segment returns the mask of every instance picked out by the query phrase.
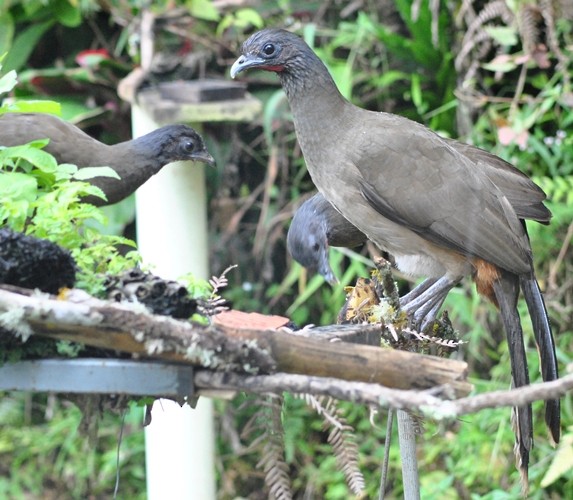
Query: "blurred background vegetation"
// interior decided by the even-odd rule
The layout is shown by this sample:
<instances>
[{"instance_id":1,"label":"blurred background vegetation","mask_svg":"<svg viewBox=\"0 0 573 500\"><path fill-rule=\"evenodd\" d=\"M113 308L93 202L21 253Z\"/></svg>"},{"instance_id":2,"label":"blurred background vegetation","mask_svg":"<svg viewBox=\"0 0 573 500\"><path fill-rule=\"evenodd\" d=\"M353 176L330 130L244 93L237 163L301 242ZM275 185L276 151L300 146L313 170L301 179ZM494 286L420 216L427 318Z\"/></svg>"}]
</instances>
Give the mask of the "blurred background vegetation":
<instances>
[{"instance_id":1,"label":"blurred background vegetation","mask_svg":"<svg viewBox=\"0 0 573 500\"><path fill-rule=\"evenodd\" d=\"M570 248L573 231L573 94L571 89L573 41L573 6L569 0L356 0L352 1L174 0L5 0L0 7L0 54L6 53L1 73L18 72L18 83L10 95L20 100L47 99L61 102L63 115L106 143L130 139L130 107L117 96L118 83L140 64L141 21L144 12L154 15L156 52L146 84L181 78L225 77L247 34L264 26L284 26L302 35L316 50L331 71L343 94L361 107L402 114L427 125L445 136L457 137L502 156L530 175L547 191L554 216L551 226L529 225L536 263L556 336L560 366L571 363L573 343L573 262ZM343 286L369 274L370 259L378 251L369 245L357 250L331 249L331 260L341 284L332 288L319 277L309 276L286 255L285 236L293 211L314 191L295 137L286 101L274 75L257 72L248 75L249 91L264 102L264 112L254 123L205 125L204 133L219 168L208 177L212 275L235 263L225 295L237 309L288 315L299 325L333 323L344 299ZM100 423L96 444L77 431L82 416L73 404L51 395L3 394L0 403L0 498L109 498L114 489L120 418L107 411ZM513 438L507 409L485 411L445 425L427 421L418 446L423 498L518 498L519 480L513 462ZM287 398L283 417L287 462L297 498L349 498L343 475L337 471L321 421L300 399ZM478 299L470 283L453 291L445 306L467 344L459 355L469 363L472 382L480 392L509 387L509 360L502 326L494 309ZM262 472L256 468L261 452L240 432L255 410L250 397L242 394L231 403L217 403L219 498L266 498ZM571 397L563 399L563 442L558 452L549 445L542 425L538 425L530 470L531 498L568 498L573 490L573 411ZM368 409L342 404L355 435L370 496L377 495L385 425L383 413L370 422ZM128 413L119 457L121 498L145 498L144 449L140 407L134 406ZM133 202L105 210L109 218L108 231L134 238ZM391 451L391 498L402 496L397 447ZM539 381L536 353L530 348L531 380ZM536 423L542 422L542 404L536 404ZM400 281L403 292L411 284Z\"/></svg>"}]
</instances>

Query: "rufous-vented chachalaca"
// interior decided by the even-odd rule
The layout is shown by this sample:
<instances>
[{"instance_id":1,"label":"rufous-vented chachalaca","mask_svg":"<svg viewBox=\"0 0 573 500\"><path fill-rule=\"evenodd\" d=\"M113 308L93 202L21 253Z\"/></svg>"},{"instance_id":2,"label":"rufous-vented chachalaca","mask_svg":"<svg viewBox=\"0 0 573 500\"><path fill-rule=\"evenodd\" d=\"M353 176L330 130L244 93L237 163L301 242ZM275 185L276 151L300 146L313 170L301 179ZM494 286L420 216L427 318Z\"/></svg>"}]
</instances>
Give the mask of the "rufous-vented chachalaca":
<instances>
[{"instance_id":1,"label":"rufous-vented chachalaca","mask_svg":"<svg viewBox=\"0 0 573 500\"><path fill-rule=\"evenodd\" d=\"M319 191L347 220L381 248L394 256L397 267L407 274L432 278L403 301L404 309L422 319L434 317L449 290L466 275L472 275L479 292L492 300L500 309L508 340L514 386L529 385L527 361L517 304L520 287L524 295L532 321L540 357L543 380L558 379L555 348L546 309L534 272L531 249L524 222L528 218L547 224L551 215L543 203L545 195L536 185L512 166L484 151L441 137L423 125L393 114L364 110L353 105L341 95L324 64L301 38L285 30L265 29L254 34L243 44L242 54L231 67L232 78L243 70L256 68L276 72L289 101L297 136L310 174ZM526 485L529 456L533 438L531 405L516 407L516 453L519 468ZM560 400L546 401L545 420L555 443L560 437Z\"/></svg>"},{"instance_id":2,"label":"rufous-vented chachalaca","mask_svg":"<svg viewBox=\"0 0 573 500\"><path fill-rule=\"evenodd\" d=\"M0 116L0 146L16 146L40 139L50 139L44 149L55 157L58 163L70 163L81 167L110 166L121 179L100 176L91 178L89 183L98 187L105 193L107 200L92 195L84 200L99 206L112 204L122 200L133 192L166 164L176 161L196 161L214 165L214 160L205 147L202 137L191 127L184 125L167 125L138 138L113 145L106 145L94 139L75 126L53 115L38 113L7 113Z\"/></svg>"}]
</instances>

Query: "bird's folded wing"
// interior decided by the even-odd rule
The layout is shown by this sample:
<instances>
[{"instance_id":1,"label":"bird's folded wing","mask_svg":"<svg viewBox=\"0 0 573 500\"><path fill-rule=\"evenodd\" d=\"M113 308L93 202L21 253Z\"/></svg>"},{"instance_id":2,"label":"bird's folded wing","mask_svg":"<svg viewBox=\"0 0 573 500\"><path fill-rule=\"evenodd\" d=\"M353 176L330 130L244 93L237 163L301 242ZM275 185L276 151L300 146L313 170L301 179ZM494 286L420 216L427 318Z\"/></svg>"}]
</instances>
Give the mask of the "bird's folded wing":
<instances>
[{"instance_id":1,"label":"bird's folded wing","mask_svg":"<svg viewBox=\"0 0 573 500\"><path fill-rule=\"evenodd\" d=\"M543 203L546 199L546 195L541 188L537 185L526 175L513 165L493 154L477 147L451 139L442 139L450 146L473 161L478 169L484 172L493 183L500 188L512 206L519 218L534 220L547 225L551 218L551 213Z\"/></svg>"},{"instance_id":2,"label":"bird's folded wing","mask_svg":"<svg viewBox=\"0 0 573 500\"><path fill-rule=\"evenodd\" d=\"M412 134L395 133L393 129L388 129L379 142L370 140L364 147L356 165L361 175L360 188L363 196L374 209L389 220L409 228L415 233L436 244L459 252L466 255L478 257L517 274L530 271L530 253L528 241L519 219L503 194L483 173L476 169L470 160L450 147L436 135L426 129L419 128Z\"/></svg>"}]
</instances>

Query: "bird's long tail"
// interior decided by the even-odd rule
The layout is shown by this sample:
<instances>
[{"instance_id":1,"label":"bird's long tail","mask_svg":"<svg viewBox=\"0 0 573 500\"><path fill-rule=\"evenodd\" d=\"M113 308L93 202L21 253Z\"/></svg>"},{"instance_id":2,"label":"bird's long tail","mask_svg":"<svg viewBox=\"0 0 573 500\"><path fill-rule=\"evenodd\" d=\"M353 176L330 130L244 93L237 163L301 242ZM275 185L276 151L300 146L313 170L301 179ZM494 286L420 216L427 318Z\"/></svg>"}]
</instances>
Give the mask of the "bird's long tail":
<instances>
[{"instance_id":1,"label":"bird's long tail","mask_svg":"<svg viewBox=\"0 0 573 500\"><path fill-rule=\"evenodd\" d=\"M544 301L537 281L533 272L528 276L524 276L520 277L520 283L529 312L531 318L540 361L542 377L544 381L550 381L558 379L558 371L556 354L554 341ZM560 399L546 400L545 407L545 421L554 443L558 443L560 438Z\"/></svg>"},{"instance_id":2,"label":"bird's long tail","mask_svg":"<svg viewBox=\"0 0 573 500\"><path fill-rule=\"evenodd\" d=\"M493 283L494 292L499 306L507 337L508 347L510 355L513 384L516 388L529 384L528 366L523 338L523 333L517 308L517 302L519 294L519 276L501 270L500 278ZM513 408L513 416L512 420L516 438L515 450L517 466L521 473L523 490L527 492L529 455L533 442L532 409L530 404Z\"/></svg>"}]
</instances>

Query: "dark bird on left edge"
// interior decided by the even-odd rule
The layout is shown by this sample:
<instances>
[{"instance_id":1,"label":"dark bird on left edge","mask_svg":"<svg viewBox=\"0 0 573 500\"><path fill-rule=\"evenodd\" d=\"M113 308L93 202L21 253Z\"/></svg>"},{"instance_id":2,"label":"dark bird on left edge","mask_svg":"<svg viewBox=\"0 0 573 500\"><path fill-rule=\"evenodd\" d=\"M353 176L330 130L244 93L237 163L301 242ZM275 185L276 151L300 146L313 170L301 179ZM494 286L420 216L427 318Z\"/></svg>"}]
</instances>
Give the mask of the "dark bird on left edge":
<instances>
[{"instance_id":1,"label":"dark bird on left edge","mask_svg":"<svg viewBox=\"0 0 573 500\"><path fill-rule=\"evenodd\" d=\"M242 54L231 67L231 77L247 69L258 68L276 73L288 99L298 140L310 174L319 191L343 216L379 247L394 256L397 267L409 275L431 277L430 286L419 288L416 297L410 296L403 306L407 312L434 317L448 292L465 276L472 276L479 292L499 307L506 333L511 362L513 384L518 387L530 384L527 360L517 302L521 289L528 307L538 348L543 379L547 381L558 379L555 347L547 312L534 271L532 254L524 219L547 223L552 215L543 204L545 196L542 190L514 167L487 152L467 154L468 147L442 138L423 125L396 115L365 110L353 105L341 95L325 65L301 38L285 30L265 29L254 34L243 44ZM533 442L532 405L514 407L517 464L526 488L529 456ZM546 402L545 420L554 443L560 438L560 401L555 399Z\"/></svg>"},{"instance_id":2,"label":"dark bird on left edge","mask_svg":"<svg viewBox=\"0 0 573 500\"><path fill-rule=\"evenodd\" d=\"M317 272L325 278L331 284L337 281L329 264L328 253L328 246L353 248L365 242L367 237L340 214L321 194L317 193L302 204L295 213L287 234L287 248L292 258L312 272Z\"/></svg>"},{"instance_id":3,"label":"dark bird on left edge","mask_svg":"<svg viewBox=\"0 0 573 500\"><path fill-rule=\"evenodd\" d=\"M214 160L207 150L202 137L192 128L183 124L167 125L138 138L113 145L106 145L94 139L75 126L53 115L38 113L7 113L0 116L0 146L15 146L41 139L49 139L49 143L44 149L55 157L58 163L68 163L77 165L80 169L84 167L109 166L117 173L120 179L105 177L93 177L88 182L98 187L105 193L107 200L92 196L84 199L97 206L109 205L120 201L132 193L152 176L159 172L164 165L176 161L196 161L214 165Z\"/></svg>"}]
</instances>

